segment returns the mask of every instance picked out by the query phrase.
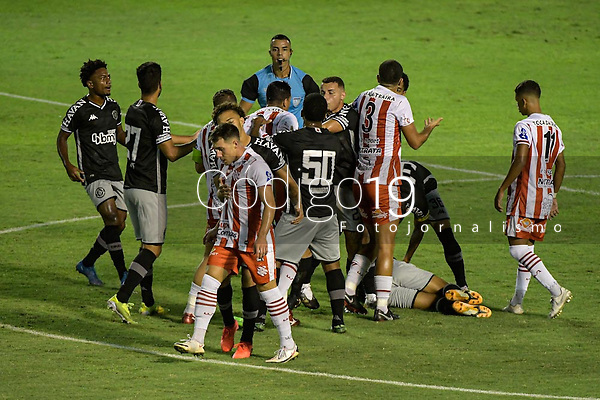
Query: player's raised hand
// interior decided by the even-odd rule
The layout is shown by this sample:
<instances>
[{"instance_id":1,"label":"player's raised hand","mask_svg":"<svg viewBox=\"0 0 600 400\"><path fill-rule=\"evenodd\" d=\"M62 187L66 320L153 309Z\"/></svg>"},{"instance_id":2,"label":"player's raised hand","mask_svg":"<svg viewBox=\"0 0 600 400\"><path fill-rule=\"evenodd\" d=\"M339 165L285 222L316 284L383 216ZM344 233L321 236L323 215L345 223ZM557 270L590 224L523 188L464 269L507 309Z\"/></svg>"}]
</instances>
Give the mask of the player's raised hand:
<instances>
[{"instance_id":1,"label":"player's raised hand","mask_svg":"<svg viewBox=\"0 0 600 400\"><path fill-rule=\"evenodd\" d=\"M219 225L218 222L216 226L206 232L203 238L203 243L204 245L211 244L215 242L218 231L218 227Z\"/></svg>"},{"instance_id":2,"label":"player's raised hand","mask_svg":"<svg viewBox=\"0 0 600 400\"><path fill-rule=\"evenodd\" d=\"M440 118L434 120L434 119L430 117L426 119L424 123L425 127L425 129L429 129L432 130L436 127L439 126L443 118L440 117Z\"/></svg>"},{"instance_id":3,"label":"player's raised hand","mask_svg":"<svg viewBox=\"0 0 600 400\"><path fill-rule=\"evenodd\" d=\"M224 178L221 177L219 180L219 185L217 193L217 198L218 196L219 200L224 201L228 198L231 197L231 189L225 182Z\"/></svg>"},{"instance_id":4,"label":"player's raised hand","mask_svg":"<svg viewBox=\"0 0 600 400\"><path fill-rule=\"evenodd\" d=\"M66 166L65 167L68 175L71 180L75 182L79 182L83 183L84 181L84 177L83 179L84 174L83 171L71 164L70 164Z\"/></svg>"},{"instance_id":5,"label":"player's raised hand","mask_svg":"<svg viewBox=\"0 0 600 400\"><path fill-rule=\"evenodd\" d=\"M496 194L494 202L494 206L497 211L499 212L503 212L502 202L504 194L504 191L499 189Z\"/></svg>"}]
</instances>

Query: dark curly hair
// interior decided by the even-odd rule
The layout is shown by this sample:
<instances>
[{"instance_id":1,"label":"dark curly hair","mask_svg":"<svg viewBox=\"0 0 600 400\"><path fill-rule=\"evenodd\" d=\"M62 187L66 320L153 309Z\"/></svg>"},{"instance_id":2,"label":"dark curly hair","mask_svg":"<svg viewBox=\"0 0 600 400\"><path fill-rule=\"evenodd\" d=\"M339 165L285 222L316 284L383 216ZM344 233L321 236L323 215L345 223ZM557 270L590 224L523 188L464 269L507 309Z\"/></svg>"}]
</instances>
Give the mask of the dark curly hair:
<instances>
[{"instance_id":1,"label":"dark curly hair","mask_svg":"<svg viewBox=\"0 0 600 400\"><path fill-rule=\"evenodd\" d=\"M231 110L236 112L241 118L245 118L245 113L243 109L238 105L234 103L228 102L219 105L215 108L213 112L212 117L214 124L218 125L218 123L217 119L220 114L226 111Z\"/></svg>"},{"instance_id":2,"label":"dark curly hair","mask_svg":"<svg viewBox=\"0 0 600 400\"><path fill-rule=\"evenodd\" d=\"M87 82L96 70L107 67L107 64L103 61L99 59L93 60L90 59L84 63L80 70L80 79L84 87L87 87Z\"/></svg>"}]
</instances>

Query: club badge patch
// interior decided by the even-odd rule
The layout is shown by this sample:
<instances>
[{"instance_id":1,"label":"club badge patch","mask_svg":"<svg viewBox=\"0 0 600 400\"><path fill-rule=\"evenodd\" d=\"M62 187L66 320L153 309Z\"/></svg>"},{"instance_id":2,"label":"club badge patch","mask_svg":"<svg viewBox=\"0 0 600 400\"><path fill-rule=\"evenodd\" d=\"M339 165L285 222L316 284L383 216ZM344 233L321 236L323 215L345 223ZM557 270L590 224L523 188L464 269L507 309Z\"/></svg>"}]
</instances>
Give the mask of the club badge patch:
<instances>
[{"instance_id":1,"label":"club badge patch","mask_svg":"<svg viewBox=\"0 0 600 400\"><path fill-rule=\"evenodd\" d=\"M106 193L104 188L100 187L95 190L95 194L96 198L100 199L104 197Z\"/></svg>"},{"instance_id":2,"label":"club badge patch","mask_svg":"<svg viewBox=\"0 0 600 400\"><path fill-rule=\"evenodd\" d=\"M118 120L118 112L115 110L112 111L112 116L114 120Z\"/></svg>"}]
</instances>

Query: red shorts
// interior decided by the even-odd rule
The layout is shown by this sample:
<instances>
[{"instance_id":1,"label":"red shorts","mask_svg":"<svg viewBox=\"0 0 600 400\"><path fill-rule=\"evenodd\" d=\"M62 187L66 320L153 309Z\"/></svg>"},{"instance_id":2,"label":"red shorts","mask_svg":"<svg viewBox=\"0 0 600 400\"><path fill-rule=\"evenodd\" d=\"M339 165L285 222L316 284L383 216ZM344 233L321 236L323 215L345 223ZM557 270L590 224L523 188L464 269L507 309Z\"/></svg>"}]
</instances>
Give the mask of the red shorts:
<instances>
[{"instance_id":1,"label":"red shorts","mask_svg":"<svg viewBox=\"0 0 600 400\"><path fill-rule=\"evenodd\" d=\"M400 185L379 185L375 182L363 183L359 185L354 183L353 188L355 199L357 200L359 209L364 222L371 225L377 224L382 225L400 219L402 214L400 198L401 200Z\"/></svg>"},{"instance_id":2,"label":"red shorts","mask_svg":"<svg viewBox=\"0 0 600 400\"><path fill-rule=\"evenodd\" d=\"M208 266L212 265L224 268L234 274L239 274L239 265L245 265L251 273L253 281L257 284L265 284L275 279L276 275L276 264L274 251L269 251L265 257L261 261L257 261L254 253L240 251L237 249L228 248L220 246L214 246L208 258Z\"/></svg>"},{"instance_id":3,"label":"red shorts","mask_svg":"<svg viewBox=\"0 0 600 400\"><path fill-rule=\"evenodd\" d=\"M536 241L543 241L545 234L547 219L539 219L511 216L507 216L505 234L509 237L513 237L521 239L528 239Z\"/></svg>"}]
</instances>

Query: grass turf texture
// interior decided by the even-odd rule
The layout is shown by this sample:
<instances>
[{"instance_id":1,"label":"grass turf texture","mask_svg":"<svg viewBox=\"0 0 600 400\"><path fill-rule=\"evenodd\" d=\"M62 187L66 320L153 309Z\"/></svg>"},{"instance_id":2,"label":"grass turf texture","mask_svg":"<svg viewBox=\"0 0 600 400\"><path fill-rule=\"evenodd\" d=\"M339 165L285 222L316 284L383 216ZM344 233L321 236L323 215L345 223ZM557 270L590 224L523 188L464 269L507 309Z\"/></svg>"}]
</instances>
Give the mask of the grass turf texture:
<instances>
[{"instance_id":1,"label":"grass turf texture","mask_svg":"<svg viewBox=\"0 0 600 400\"><path fill-rule=\"evenodd\" d=\"M513 87L523 79L535 79L543 86L542 106L564 130L568 175L599 175L597 124L598 85L599 5L593 2L479 2L359 3L335 1L293 5L173 2L141 5L107 2L74 7L72 2L15 2L2 6L1 92L71 104L85 93L78 80L78 69L86 58L105 58L113 80L113 95L124 111L138 96L134 70L143 61L154 60L163 65L164 89L159 104L172 121L175 134L193 133L193 129L173 121L203 124L210 118L212 93L227 86L239 93L241 81L268 63L268 40L281 31L291 37L295 52L291 63L311 74L318 83L325 76L340 75L345 79L349 102L361 91L374 86L377 66L386 58L399 58L412 81L408 94L417 122L428 116L444 116L444 122L417 152L403 148L403 156L434 164L504 175L509 166L512 128L519 117L513 97ZM565 396L599 396L598 255L598 177L565 178L564 187L593 193L561 191L560 202L560 233L550 233L536 251L559 281L575 293L559 320L547 321L549 295L538 283L532 283L524 304L524 317L499 312L513 293L515 266L501 232L502 216L492 209L493 197L502 177L476 182L450 182L491 177L432 167L453 222L463 226L457 237L462 246L470 287L481 292L494 314L489 320L453 317L413 310L401 310L401 322L376 324L364 318L346 316L347 335L335 335L327 331L330 321L323 273L316 272L313 287L323 309L294 313L303 323L293 331L302 355L285 368L431 385ZM49 333L173 354L171 344L192 330L178 323L193 272L202 255L201 237L205 223L201 206L170 209L167 242L155 270L155 298L172 311L167 319L134 316L139 326L122 326L105 307L105 302L117 289L118 279L107 255L96 264L106 287L91 288L73 268L89 247L101 226L99 218L0 235L0 323ZM35 336L0 328L2 389L0 398L45 397L132 398L190 397L196 392L204 398L228 397L235 393L250 398L410 397L415 398L507 398L499 395L462 393L237 368L227 365L185 362L165 357ZM67 107L0 96L0 153L2 168L0 230L37 223L95 215L83 188L69 182L54 149L56 135ZM196 176L190 157L169 166L169 205L195 203ZM452 277L434 236L430 233L412 261L448 280ZM255 336L255 356L238 364L267 365L263 362L277 347L277 334L272 328ZM218 314L207 332L207 360L230 361L218 348L221 324ZM122 236L127 263L135 256L137 247L130 226ZM396 254L401 257L408 241L402 224ZM235 283L235 312L241 310L239 284ZM479 224L480 234L471 233L473 224ZM120 159L124 168L125 152L120 147ZM131 298L139 306L139 292Z\"/></svg>"}]
</instances>

